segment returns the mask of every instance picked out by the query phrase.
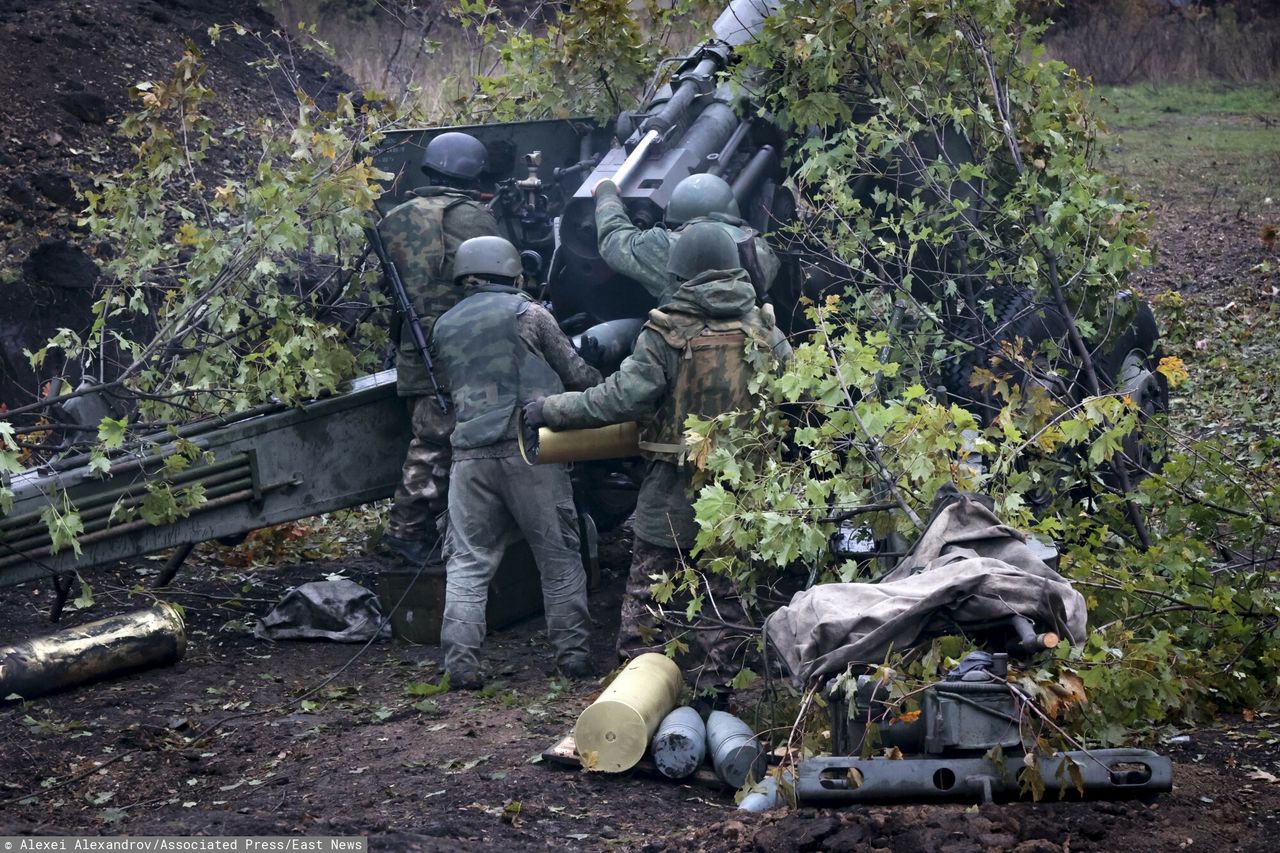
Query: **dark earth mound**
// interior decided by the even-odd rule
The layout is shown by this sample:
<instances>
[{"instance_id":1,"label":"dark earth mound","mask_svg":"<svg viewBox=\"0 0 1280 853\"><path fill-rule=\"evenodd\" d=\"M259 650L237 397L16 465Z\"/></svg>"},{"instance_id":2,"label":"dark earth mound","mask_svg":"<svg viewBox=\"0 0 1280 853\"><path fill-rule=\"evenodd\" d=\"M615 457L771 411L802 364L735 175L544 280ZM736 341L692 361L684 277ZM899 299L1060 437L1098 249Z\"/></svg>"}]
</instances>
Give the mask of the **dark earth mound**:
<instances>
[{"instance_id":1,"label":"dark earth mound","mask_svg":"<svg viewBox=\"0 0 1280 853\"><path fill-rule=\"evenodd\" d=\"M0 833L368 835L375 850L531 849L612 849L654 851L944 850L948 851L1271 850L1280 827L1280 785L1272 782L1280 753L1280 720L1263 717L1191 733L1189 741L1169 748L1176 760L1174 793L1150 801L873 807L748 815L735 813L731 792L630 776L611 777L552 766L535 758L563 735L599 688L555 680L540 618L489 637L483 657L496 677L484 693L453 692L425 699L405 694L410 685L436 682L441 674L439 649L396 642L375 645L356 657L357 647L325 643L272 643L255 640L247 629L288 586L338 572L367 583L382 563L367 557L255 569L231 568L206 545L165 596L185 607L191 645L183 662L0 710ZM150 596L129 593L164 565L159 559L93 573L97 603L63 618L72 625L147 604ZM0 603L0 624L10 640L48 632L49 591L33 584L5 591ZM627 544L619 540L607 551L606 587L593 596L596 658L609 660ZM294 700L337 673L306 705ZM204 741L190 745L184 738L209 729Z\"/></svg>"},{"instance_id":2,"label":"dark earth mound","mask_svg":"<svg viewBox=\"0 0 1280 853\"><path fill-rule=\"evenodd\" d=\"M63 0L0 0L0 223L0 404L11 409L37 400L42 380L61 372L56 353L36 375L22 351L38 349L59 327L81 332L88 327L98 271L94 263L110 249L93 243L75 219L84 205L78 194L92 187L96 176L132 165L131 147L116 134L120 117L138 106L130 100L129 87L145 80L166 80L189 43L198 48L208 66L207 83L219 97L212 113L220 128L247 124L293 100L288 83L280 73L269 74L250 64L261 57L247 39L225 38L212 45L207 32L210 26L235 22L268 35L276 22L253 0L103 0L91 3ZM314 52L292 50L297 82L323 105L338 91L355 88L342 72ZM219 143L210 153L208 167L225 174L243 174L254 147L252 141ZM73 382L78 379L78 366L69 365L66 372ZM280 36L266 36L278 49L285 46Z\"/></svg>"}]
</instances>

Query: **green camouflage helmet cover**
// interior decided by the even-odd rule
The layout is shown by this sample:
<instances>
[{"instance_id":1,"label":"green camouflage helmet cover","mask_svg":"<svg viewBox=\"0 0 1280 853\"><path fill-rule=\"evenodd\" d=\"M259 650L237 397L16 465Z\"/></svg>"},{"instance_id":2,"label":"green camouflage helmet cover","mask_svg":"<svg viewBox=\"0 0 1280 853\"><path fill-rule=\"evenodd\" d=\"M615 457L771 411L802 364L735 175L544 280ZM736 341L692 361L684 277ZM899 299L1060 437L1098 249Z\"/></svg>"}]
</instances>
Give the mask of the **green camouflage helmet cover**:
<instances>
[{"instance_id":1,"label":"green camouflage helmet cover","mask_svg":"<svg viewBox=\"0 0 1280 853\"><path fill-rule=\"evenodd\" d=\"M668 226L676 226L695 219L706 217L716 213L736 217L740 215L739 208L731 187L725 180L715 175L700 173L685 178L675 188L668 203L665 218Z\"/></svg>"},{"instance_id":2,"label":"green camouflage helmet cover","mask_svg":"<svg viewBox=\"0 0 1280 853\"><path fill-rule=\"evenodd\" d=\"M670 252L667 269L677 280L691 280L710 270L725 270L736 269L741 266L736 243L723 226L715 222L697 222L686 227Z\"/></svg>"},{"instance_id":3,"label":"green camouflage helmet cover","mask_svg":"<svg viewBox=\"0 0 1280 853\"><path fill-rule=\"evenodd\" d=\"M468 239L460 245L454 258L453 271L454 281L458 282L469 276L478 278L484 281L502 280L512 281L522 274L523 269L519 253L513 244L504 238L496 236L481 236Z\"/></svg>"}]
</instances>

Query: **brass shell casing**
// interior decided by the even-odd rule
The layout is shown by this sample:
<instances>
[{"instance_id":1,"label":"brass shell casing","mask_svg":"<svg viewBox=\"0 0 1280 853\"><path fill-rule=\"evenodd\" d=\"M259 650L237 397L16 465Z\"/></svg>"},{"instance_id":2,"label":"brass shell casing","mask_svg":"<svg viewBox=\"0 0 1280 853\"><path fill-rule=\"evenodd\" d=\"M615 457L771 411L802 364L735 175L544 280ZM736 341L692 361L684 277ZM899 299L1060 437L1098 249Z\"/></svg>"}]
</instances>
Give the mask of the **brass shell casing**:
<instances>
[{"instance_id":1,"label":"brass shell casing","mask_svg":"<svg viewBox=\"0 0 1280 853\"><path fill-rule=\"evenodd\" d=\"M526 434L533 432L522 427L518 431L519 448L523 459L528 465L578 462L639 456L639 439L637 422L630 421L596 428L556 431L543 427L538 430L536 440L528 442Z\"/></svg>"},{"instance_id":2,"label":"brass shell casing","mask_svg":"<svg viewBox=\"0 0 1280 853\"><path fill-rule=\"evenodd\" d=\"M16 694L30 698L125 672L178 662L186 653L185 623L177 608L165 601L147 609L119 615L0 648L0 697Z\"/></svg>"},{"instance_id":3,"label":"brass shell casing","mask_svg":"<svg viewBox=\"0 0 1280 853\"><path fill-rule=\"evenodd\" d=\"M647 653L634 658L594 702L579 716L574 732L577 750L584 769L614 773L626 771L640 762L660 721L676 706L682 687L682 677L677 664L662 654Z\"/></svg>"}]
</instances>

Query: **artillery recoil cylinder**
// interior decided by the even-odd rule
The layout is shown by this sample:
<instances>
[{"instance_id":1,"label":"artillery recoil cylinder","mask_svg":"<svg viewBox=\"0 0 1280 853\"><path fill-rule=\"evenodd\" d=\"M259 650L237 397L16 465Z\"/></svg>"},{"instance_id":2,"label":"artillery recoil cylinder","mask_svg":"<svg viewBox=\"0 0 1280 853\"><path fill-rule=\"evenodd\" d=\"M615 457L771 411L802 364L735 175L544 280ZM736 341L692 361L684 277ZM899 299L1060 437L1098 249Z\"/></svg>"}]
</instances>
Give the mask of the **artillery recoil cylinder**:
<instances>
[{"instance_id":1,"label":"artillery recoil cylinder","mask_svg":"<svg viewBox=\"0 0 1280 853\"><path fill-rule=\"evenodd\" d=\"M528 465L578 462L629 457L639 455L637 423L632 421L595 428L557 431L542 427L535 434L521 423L518 433L518 443L522 458Z\"/></svg>"},{"instance_id":2,"label":"artillery recoil cylinder","mask_svg":"<svg viewBox=\"0 0 1280 853\"><path fill-rule=\"evenodd\" d=\"M132 671L174 663L182 659L186 650L184 619L173 605L163 602L153 607L115 616L0 648L0 696L18 695L29 698Z\"/></svg>"},{"instance_id":3,"label":"artillery recoil cylinder","mask_svg":"<svg viewBox=\"0 0 1280 853\"><path fill-rule=\"evenodd\" d=\"M749 776L757 780L761 779L767 766L767 755L748 724L731 714L720 711L712 711L707 720L707 739L715 773L727 784L734 788L741 788Z\"/></svg>"},{"instance_id":4,"label":"artillery recoil cylinder","mask_svg":"<svg viewBox=\"0 0 1280 853\"><path fill-rule=\"evenodd\" d=\"M579 716L574 732L578 754L584 769L612 773L624 772L635 766L643 756L659 723L675 707L682 685L681 671L672 660L661 654L647 653L634 658L594 702Z\"/></svg>"},{"instance_id":5,"label":"artillery recoil cylinder","mask_svg":"<svg viewBox=\"0 0 1280 853\"><path fill-rule=\"evenodd\" d=\"M617 187L622 188L643 162L647 155L650 147L660 139L660 133L655 130L650 130L645 134L620 167L609 179L613 181Z\"/></svg>"},{"instance_id":6,"label":"artillery recoil cylinder","mask_svg":"<svg viewBox=\"0 0 1280 853\"><path fill-rule=\"evenodd\" d=\"M655 765L664 776L674 779L682 779L694 773L703 761L706 749L706 728L699 714L692 707L684 706L675 709L664 718L655 733L651 745L651 752Z\"/></svg>"}]
</instances>

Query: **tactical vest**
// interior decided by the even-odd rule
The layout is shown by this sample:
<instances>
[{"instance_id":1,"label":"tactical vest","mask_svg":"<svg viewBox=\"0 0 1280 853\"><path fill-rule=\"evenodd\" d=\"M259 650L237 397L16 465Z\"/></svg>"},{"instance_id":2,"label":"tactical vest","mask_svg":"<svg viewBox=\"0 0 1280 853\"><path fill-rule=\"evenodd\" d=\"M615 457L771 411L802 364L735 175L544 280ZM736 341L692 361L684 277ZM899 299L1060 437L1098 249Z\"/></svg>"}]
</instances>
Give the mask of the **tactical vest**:
<instances>
[{"instance_id":1,"label":"tactical vest","mask_svg":"<svg viewBox=\"0 0 1280 853\"><path fill-rule=\"evenodd\" d=\"M538 396L547 396L564 391L562 380L540 354L529 349L519 337L518 318L532 303L531 298L514 288L495 285L479 287L436 321L432 339L432 348L450 386L457 422L450 441L455 449L475 449L516 437L516 412L522 403Z\"/></svg>"},{"instance_id":2,"label":"tactical vest","mask_svg":"<svg viewBox=\"0 0 1280 853\"><path fill-rule=\"evenodd\" d=\"M769 323L758 308L738 318L712 318L666 309L653 309L644 327L658 333L667 344L679 353L675 376L662 403L654 416L641 425L639 447L646 458L682 464L685 458L684 423L689 415L709 418L731 411L747 411L752 404L749 383L753 372L745 357L748 337L759 351L769 352Z\"/></svg>"}]
</instances>

